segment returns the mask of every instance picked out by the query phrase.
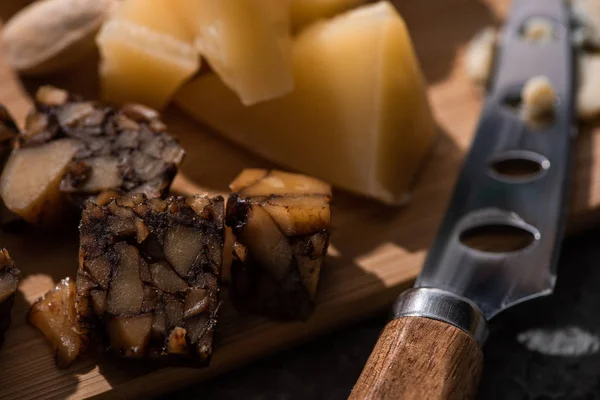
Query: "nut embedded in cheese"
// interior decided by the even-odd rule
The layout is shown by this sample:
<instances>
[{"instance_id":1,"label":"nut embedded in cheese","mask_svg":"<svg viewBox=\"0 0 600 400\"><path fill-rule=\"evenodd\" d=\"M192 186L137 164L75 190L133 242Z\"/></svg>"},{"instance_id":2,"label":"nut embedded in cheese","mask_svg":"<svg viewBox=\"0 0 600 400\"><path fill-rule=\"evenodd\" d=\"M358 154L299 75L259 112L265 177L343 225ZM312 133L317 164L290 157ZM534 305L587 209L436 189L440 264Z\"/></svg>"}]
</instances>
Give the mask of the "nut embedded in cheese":
<instances>
[{"instance_id":1,"label":"nut embedded in cheese","mask_svg":"<svg viewBox=\"0 0 600 400\"><path fill-rule=\"evenodd\" d=\"M120 6L112 19L105 23L96 39L102 58L100 69L103 99L116 103L138 102L160 110L167 103L182 83L197 71L200 65L200 57L192 42L192 34L183 27L178 17L161 1L157 0L156 5L163 4L164 7L145 7L143 2L126 0Z\"/></svg>"},{"instance_id":2,"label":"nut embedded in cheese","mask_svg":"<svg viewBox=\"0 0 600 400\"><path fill-rule=\"evenodd\" d=\"M435 128L425 91L425 85L404 23L390 2L381 2L354 10L328 21L318 23L301 33L293 45L293 56L295 87L293 92L285 97L246 108L216 75L204 75L185 85L176 97L176 102L190 114L212 126L234 141L275 162L323 179L337 186L393 204L404 202L416 172L434 140Z\"/></svg>"},{"instance_id":3,"label":"nut embedded in cheese","mask_svg":"<svg viewBox=\"0 0 600 400\"><path fill-rule=\"evenodd\" d=\"M292 27L296 30L320 19L330 18L341 12L357 7L367 1L365 0L292 0L291 11Z\"/></svg>"},{"instance_id":4,"label":"nut embedded in cheese","mask_svg":"<svg viewBox=\"0 0 600 400\"><path fill-rule=\"evenodd\" d=\"M0 178L0 194L7 208L28 222L43 225L50 224L60 217L60 212L63 201L59 188L62 179L73 157L79 149L79 143L72 139L59 139L47 144L26 148L21 148L14 151L8 160ZM21 172L27 170L26 178Z\"/></svg>"},{"instance_id":5,"label":"nut embedded in cheese","mask_svg":"<svg viewBox=\"0 0 600 400\"><path fill-rule=\"evenodd\" d=\"M231 89L237 93L243 104L248 105L283 96L294 88L290 55L289 0L175 0L174 6L196 35L195 44L212 68Z\"/></svg>"}]
</instances>

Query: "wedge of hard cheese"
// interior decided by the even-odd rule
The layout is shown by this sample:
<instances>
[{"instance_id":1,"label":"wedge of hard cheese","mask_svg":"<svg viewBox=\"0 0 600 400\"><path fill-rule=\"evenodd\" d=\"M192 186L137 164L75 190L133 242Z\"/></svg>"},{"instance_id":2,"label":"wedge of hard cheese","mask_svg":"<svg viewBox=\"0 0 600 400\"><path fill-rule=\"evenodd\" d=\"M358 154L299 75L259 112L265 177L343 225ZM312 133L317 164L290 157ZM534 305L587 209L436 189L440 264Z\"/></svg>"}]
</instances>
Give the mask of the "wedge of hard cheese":
<instances>
[{"instance_id":1,"label":"wedge of hard cheese","mask_svg":"<svg viewBox=\"0 0 600 400\"><path fill-rule=\"evenodd\" d=\"M292 69L290 55L290 0L173 0L172 4L194 33L196 47L227 86L236 93L244 105L249 105L283 96L291 91L293 87Z\"/></svg>"},{"instance_id":2,"label":"wedge of hard cheese","mask_svg":"<svg viewBox=\"0 0 600 400\"><path fill-rule=\"evenodd\" d=\"M366 2L366 0L292 0L291 11L292 25L295 31L317 20L332 17L339 13L358 6Z\"/></svg>"},{"instance_id":3,"label":"wedge of hard cheese","mask_svg":"<svg viewBox=\"0 0 600 400\"><path fill-rule=\"evenodd\" d=\"M200 56L193 44L193 34L185 26L173 10L169 0L152 0L152 7L148 7L148 0L125 0L120 3L115 13L103 26L96 40L102 57L100 68L102 95L105 100L116 103L139 102L159 110L167 103L182 83L197 71L200 65Z\"/></svg>"},{"instance_id":4,"label":"wedge of hard cheese","mask_svg":"<svg viewBox=\"0 0 600 400\"><path fill-rule=\"evenodd\" d=\"M425 90L425 85L404 22L390 3L380 2L354 10L328 21L319 23L304 31L295 41L292 52L294 69L295 90L283 98L246 108L216 75L204 75L185 85L176 96L176 102L191 115L215 128L234 141L277 163L323 179L339 187L378 199L391 205L406 202L410 185L424 157L434 142L435 129Z\"/></svg>"}]
</instances>

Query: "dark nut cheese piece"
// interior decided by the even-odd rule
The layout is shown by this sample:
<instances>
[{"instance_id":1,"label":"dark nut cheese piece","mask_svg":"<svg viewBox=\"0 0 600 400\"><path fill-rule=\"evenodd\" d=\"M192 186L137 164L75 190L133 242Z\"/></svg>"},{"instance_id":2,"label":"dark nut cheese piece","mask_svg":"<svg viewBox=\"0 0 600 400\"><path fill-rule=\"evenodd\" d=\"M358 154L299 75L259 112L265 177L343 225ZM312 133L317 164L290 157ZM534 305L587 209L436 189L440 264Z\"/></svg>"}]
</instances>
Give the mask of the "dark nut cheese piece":
<instances>
[{"instance_id":1,"label":"dark nut cheese piece","mask_svg":"<svg viewBox=\"0 0 600 400\"><path fill-rule=\"evenodd\" d=\"M0 252L0 345L3 342L5 333L9 327L11 322L11 311L20 276L20 271L16 268L14 263L6 249L1 249Z\"/></svg>"},{"instance_id":2,"label":"dark nut cheese piece","mask_svg":"<svg viewBox=\"0 0 600 400\"><path fill-rule=\"evenodd\" d=\"M233 193L228 199L226 213L226 222L235 235L231 273L232 296L236 308L283 319L306 319L313 310L321 268L329 243L331 189L330 185L310 177L278 171L246 169L229 185Z\"/></svg>"},{"instance_id":3,"label":"dark nut cheese piece","mask_svg":"<svg viewBox=\"0 0 600 400\"><path fill-rule=\"evenodd\" d=\"M84 201L108 190L121 194L132 193L143 193L150 197L160 197L166 194L184 156L184 151L175 138L166 132L166 127L157 112L145 106L132 104L117 108L90 101L83 100L63 90L43 85L36 94L35 107L27 117L24 128L0 178L0 194L8 209L31 223L49 224L61 217L66 204L81 206Z\"/></svg>"},{"instance_id":4,"label":"dark nut cheese piece","mask_svg":"<svg viewBox=\"0 0 600 400\"><path fill-rule=\"evenodd\" d=\"M192 359L194 365L204 365L212 354L212 339L218 311L219 277L222 263L224 234L224 199L219 196L211 198L206 196L157 198L148 199L144 194L136 194L108 200L106 204L87 202L80 225L80 259L77 281L78 312L85 328L102 339L105 348L109 353L128 358Z\"/></svg>"}]
</instances>

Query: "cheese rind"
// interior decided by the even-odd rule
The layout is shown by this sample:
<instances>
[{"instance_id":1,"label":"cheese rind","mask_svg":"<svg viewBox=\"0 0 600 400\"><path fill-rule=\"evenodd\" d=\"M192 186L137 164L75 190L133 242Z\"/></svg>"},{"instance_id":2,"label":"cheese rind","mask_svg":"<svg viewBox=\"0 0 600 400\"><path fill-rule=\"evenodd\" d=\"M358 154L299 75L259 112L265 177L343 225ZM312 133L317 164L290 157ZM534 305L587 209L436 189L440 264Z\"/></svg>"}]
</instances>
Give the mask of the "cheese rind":
<instances>
[{"instance_id":1,"label":"cheese rind","mask_svg":"<svg viewBox=\"0 0 600 400\"><path fill-rule=\"evenodd\" d=\"M249 105L283 96L293 89L293 81L290 54L289 0L176 0L173 4L195 35L195 45L211 66L229 88L236 92L243 104Z\"/></svg>"},{"instance_id":2,"label":"cheese rind","mask_svg":"<svg viewBox=\"0 0 600 400\"><path fill-rule=\"evenodd\" d=\"M294 92L282 98L246 108L216 75L204 75L184 86L176 96L176 102L194 117L212 126L234 141L277 163L323 179L339 187L393 204L405 202L409 188L420 163L434 142L435 128L425 91L425 86L404 22L389 2L378 2L352 11L329 21L319 23L303 32L295 41L292 54L295 84Z\"/></svg>"}]
</instances>

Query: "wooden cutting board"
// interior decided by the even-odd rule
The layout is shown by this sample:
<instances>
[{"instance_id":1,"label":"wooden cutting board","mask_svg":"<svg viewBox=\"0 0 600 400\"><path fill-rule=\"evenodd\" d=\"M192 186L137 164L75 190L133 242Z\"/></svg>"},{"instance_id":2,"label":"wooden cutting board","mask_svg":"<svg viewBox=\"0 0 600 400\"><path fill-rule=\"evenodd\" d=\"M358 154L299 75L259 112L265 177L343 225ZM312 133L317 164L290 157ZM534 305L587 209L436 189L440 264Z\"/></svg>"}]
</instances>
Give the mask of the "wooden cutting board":
<instances>
[{"instance_id":1,"label":"wooden cutting board","mask_svg":"<svg viewBox=\"0 0 600 400\"><path fill-rule=\"evenodd\" d=\"M398 293L410 285L418 273L443 213L464 154L470 144L481 104L481 94L471 87L462 70L461 57L466 43L480 27L499 22L508 9L507 1L448 0L444 1L403 0L396 3L406 19L429 85L429 94L441 135L438 145L415 187L411 205L400 209L387 207L339 191L335 193L333 244L322 277L316 313L306 322L277 323L261 318L237 315L226 300L219 323L216 348L211 367L205 370L145 367L116 363L91 353L67 370L57 369L48 346L41 334L26 324L25 315L31 303L48 290L62 277L75 274L77 266L77 238L75 234L62 236L43 234L11 235L0 232L0 244L8 248L24 274L13 311L13 325L0 352L0 399L35 398L82 398L93 396L125 398L157 395L217 374L316 335L388 308ZM173 133L179 136L189 153L182 174L175 186L184 192L197 185L211 191L226 191L228 183L243 167L267 167L272 165L229 143L175 109L168 109L164 115ZM571 230L589 227L597 220L600 203L600 131L583 126L577 145L569 224ZM53 83L88 96L95 96L94 60L70 73L42 81L20 81L0 60L0 99L21 122L30 106L29 93L42 83Z\"/></svg>"}]
</instances>

